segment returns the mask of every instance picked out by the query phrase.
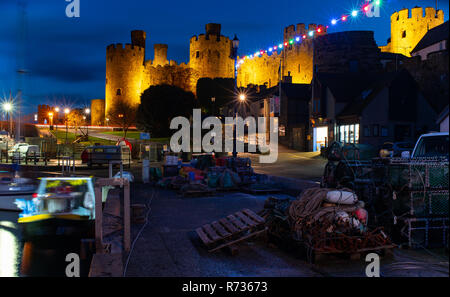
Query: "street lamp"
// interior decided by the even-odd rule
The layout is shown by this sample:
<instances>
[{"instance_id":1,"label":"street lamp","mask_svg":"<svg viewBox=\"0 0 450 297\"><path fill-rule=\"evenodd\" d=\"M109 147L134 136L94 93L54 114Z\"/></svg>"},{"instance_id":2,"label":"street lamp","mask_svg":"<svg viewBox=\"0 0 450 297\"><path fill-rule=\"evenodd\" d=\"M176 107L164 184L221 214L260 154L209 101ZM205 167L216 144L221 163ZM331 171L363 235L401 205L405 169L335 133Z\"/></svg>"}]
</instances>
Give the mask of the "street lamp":
<instances>
[{"instance_id":1,"label":"street lamp","mask_svg":"<svg viewBox=\"0 0 450 297\"><path fill-rule=\"evenodd\" d=\"M54 110L56 114L56 121L57 119L56 128L56 132L58 127L59 115L60 109L59 107L55 107Z\"/></svg>"},{"instance_id":2,"label":"street lamp","mask_svg":"<svg viewBox=\"0 0 450 297\"><path fill-rule=\"evenodd\" d=\"M48 113L49 117L50 124L49 126L49 130L53 130L53 112L50 112Z\"/></svg>"},{"instance_id":3,"label":"street lamp","mask_svg":"<svg viewBox=\"0 0 450 297\"><path fill-rule=\"evenodd\" d=\"M13 109L13 107L12 103L8 102L4 102L2 107L4 111L7 115L7 123L9 120L9 132L11 137L12 131L12 126L11 124L12 118L10 114Z\"/></svg>"},{"instance_id":4,"label":"street lamp","mask_svg":"<svg viewBox=\"0 0 450 297\"><path fill-rule=\"evenodd\" d=\"M87 130L86 135L88 139L89 135L88 137L89 130L88 130L89 128L89 123L88 125L86 120L88 116L90 113L90 109L88 108L87 107L84 111L86 115L87 116L84 116L86 127L87 125Z\"/></svg>"},{"instance_id":5,"label":"street lamp","mask_svg":"<svg viewBox=\"0 0 450 297\"><path fill-rule=\"evenodd\" d=\"M232 153L234 158L238 157L237 156L236 145L237 139L237 135L236 131L237 129L237 124L238 110L235 104L235 120L233 140L233 151ZM238 95L238 102L239 104L244 103L244 102L246 99L246 95L242 93Z\"/></svg>"},{"instance_id":6,"label":"street lamp","mask_svg":"<svg viewBox=\"0 0 450 297\"><path fill-rule=\"evenodd\" d=\"M65 108L64 111L65 116L66 128L66 136L65 142L67 145L68 129L68 122L67 117L70 112L70 109L69 108Z\"/></svg>"}]
</instances>

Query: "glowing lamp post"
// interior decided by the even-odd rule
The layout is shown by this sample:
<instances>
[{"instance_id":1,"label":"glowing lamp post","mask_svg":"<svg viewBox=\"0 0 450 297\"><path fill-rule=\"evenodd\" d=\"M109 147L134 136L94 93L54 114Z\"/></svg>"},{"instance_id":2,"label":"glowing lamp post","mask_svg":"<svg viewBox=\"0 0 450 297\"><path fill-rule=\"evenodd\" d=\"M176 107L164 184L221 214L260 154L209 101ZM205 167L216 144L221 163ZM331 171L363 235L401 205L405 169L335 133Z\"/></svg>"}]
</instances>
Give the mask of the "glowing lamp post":
<instances>
[{"instance_id":1,"label":"glowing lamp post","mask_svg":"<svg viewBox=\"0 0 450 297\"><path fill-rule=\"evenodd\" d=\"M67 119L69 112L70 114L70 110L69 108L65 108L64 111L65 116L66 128L66 137L65 142L67 145L68 131L68 117Z\"/></svg>"},{"instance_id":2,"label":"glowing lamp post","mask_svg":"<svg viewBox=\"0 0 450 297\"><path fill-rule=\"evenodd\" d=\"M7 115L7 123L9 120L9 130L10 136L12 133L12 128L11 121L12 123L12 118L10 114L13 109L13 105L9 102L5 102L2 107L4 111Z\"/></svg>"},{"instance_id":3,"label":"glowing lamp post","mask_svg":"<svg viewBox=\"0 0 450 297\"><path fill-rule=\"evenodd\" d=\"M54 110L54 111L56 115L57 121L56 126L56 130L57 132L58 125L59 115L60 109L59 107L55 107Z\"/></svg>"},{"instance_id":4,"label":"glowing lamp post","mask_svg":"<svg viewBox=\"0 0 450 297\"><path fill-rule=\"evenodd\" d=\"M50 125L49 126L49 130L53 130L53 112L50 112L48 113Z\"/></svg>"},{"instance_id":5,"label":"glowing lamp post","mask_svg":"<svg viewBox=\"0 0 450 297\"><path fill-rule=\"evenodd\" d=\"M89 131L88 128L89 130L89 124L91 123L87 123L87 119L90 113L91 112L89 108L86 108L84 111L85 114L84 119L86 120L85 123L87 127L87 129L86 136L89 137L88 135Z\"/></svg>"},{"instance_id":6,"label":"glowing lamp post","mask_svg":"<svg viewBox=\"0 0 450 297\"><path fill-rule=\"evenodd\" d=\"M237 139L237 132L236 134L237 126L237 119L238 115L237 108L235 105L235 121L233 137L233 150L232 154L235 159L237 156L236 145ZM239 105L242 103L244 103L246 99L246 95L244 94L239 94L238 98L239 100Z\"/></svg>"}]
</instances>

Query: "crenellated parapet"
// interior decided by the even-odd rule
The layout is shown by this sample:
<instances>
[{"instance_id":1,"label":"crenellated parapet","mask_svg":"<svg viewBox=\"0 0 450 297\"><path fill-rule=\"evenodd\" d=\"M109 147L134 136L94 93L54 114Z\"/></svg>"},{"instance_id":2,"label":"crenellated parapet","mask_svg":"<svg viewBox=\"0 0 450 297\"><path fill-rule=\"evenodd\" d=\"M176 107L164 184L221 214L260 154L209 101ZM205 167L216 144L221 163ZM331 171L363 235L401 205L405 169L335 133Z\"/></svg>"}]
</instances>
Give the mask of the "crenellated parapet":
<instances>
[{"instance_id":1,"label":"crenellated parapet","mask_svg":"<svg viewBox=\"0 0 450 297\"><path fill-rule=\"evenodd\" d=\"M200 77L219 78L217 77L226 78L234 78L234 60L232 57L232 43L229 38L220 34L220 24L207 24L205 29L206 33L191 37L190 42L190 49L189 66L198 72Z\"/></svg>"},{"instance_id":2,"label":"crenellated parapet","mask_svg":"<svg viewBox=\"0 0 450 297\"><path fill-rule=\"evenodd\" d=\"M409 57L410 53L427 32L431 29L444 23L444 14L442 10L437 10L431 7L426 7L425 10L421 7L415 7L411 9L403 9L392 14L390 19L391 23L391 36L387 45L379 48L384 52L399 53Z\"/></svg>"}]
</instances>

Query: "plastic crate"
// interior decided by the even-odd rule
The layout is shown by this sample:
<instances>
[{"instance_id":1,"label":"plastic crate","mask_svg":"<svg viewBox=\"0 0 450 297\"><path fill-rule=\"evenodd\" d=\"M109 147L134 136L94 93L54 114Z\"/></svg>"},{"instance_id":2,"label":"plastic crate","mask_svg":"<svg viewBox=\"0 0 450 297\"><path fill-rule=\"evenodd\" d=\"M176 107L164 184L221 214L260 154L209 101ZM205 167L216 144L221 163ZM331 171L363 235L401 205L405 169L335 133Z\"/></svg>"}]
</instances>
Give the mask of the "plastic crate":
<instances>
[{"instance_id":1,"label":"plastic crate","mask_svg":"<svg viewBox=\"0 0 450 297\"><path fill-rule=\"evenodd\" d=\"M411 248L432 248L445 247L447 244L449 218L447 217L445 218L410 218L404 219L404 223L405 223L402 234L407 238L408 244Z\"/></svg>"}]
</instances>

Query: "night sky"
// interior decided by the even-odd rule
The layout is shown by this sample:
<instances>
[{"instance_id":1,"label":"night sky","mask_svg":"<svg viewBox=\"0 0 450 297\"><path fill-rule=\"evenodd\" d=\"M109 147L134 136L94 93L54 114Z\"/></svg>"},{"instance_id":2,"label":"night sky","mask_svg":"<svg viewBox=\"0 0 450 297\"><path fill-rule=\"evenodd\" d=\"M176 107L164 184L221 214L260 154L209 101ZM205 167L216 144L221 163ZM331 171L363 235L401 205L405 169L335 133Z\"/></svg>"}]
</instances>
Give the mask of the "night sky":
<instances>
[{"instance_id":1,"label":"night sky","mask_svg":"<svg viewBox=\"0 0 450 297\"><path fill-rule=\"evenodd\" d=\"M304 23L329 24L330 20L350 11L361 4L364 0L331 0L313 1L293 0L223 1L211 0L193 1L105 0L81 0L81 18L66 18L65 8L68 3L63 0L27 0L27 8L25 18L20 17L17 0L0 0L0 96L8 95L11 89L14 94L19 82L16 73L17 65L23 65L28 71L21 84L24 91L25 113L36 113L37 105L43 103L63 105L81 106L93 98L104 98L105 60L106 45L113 43L130 43L130 30L141 29L147 31L147 58L153 58L153 43L168 43L168 58L179 62L188 62L190 36L204 33L205 24L211 22L222 23L222 34L231 37L236 33L241 41L239 50L240 54L249 54L281 40L283 28L291 24ZM373 30L378 45L385 45L390 33L390 16L392 12L416 6L435 6L435 0L382 0L381 18L371 18L361 17L329 28L329 32L352 30ZM449 10L448 1L438 0L438 7L444 10L445 20L448 20Z\"/></svg>"}]
</instances>

